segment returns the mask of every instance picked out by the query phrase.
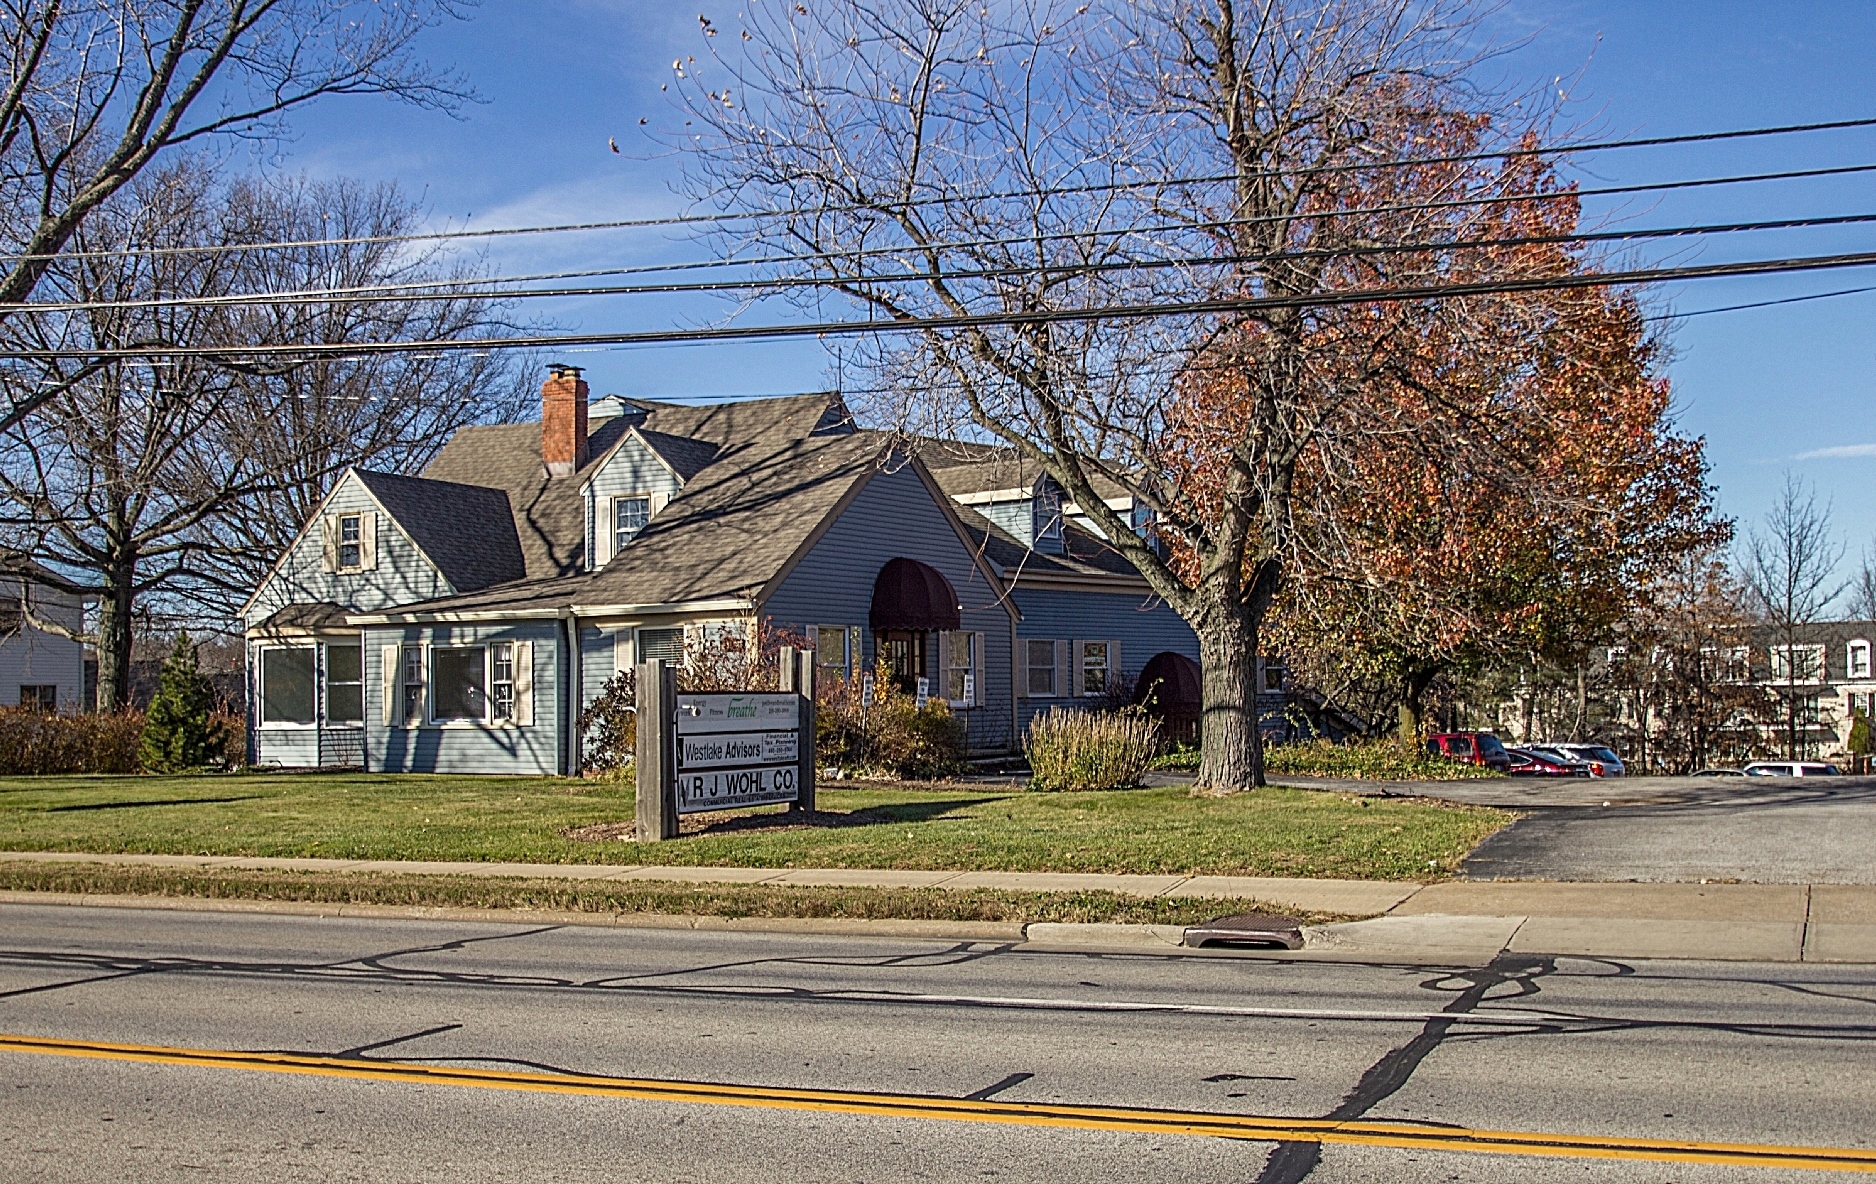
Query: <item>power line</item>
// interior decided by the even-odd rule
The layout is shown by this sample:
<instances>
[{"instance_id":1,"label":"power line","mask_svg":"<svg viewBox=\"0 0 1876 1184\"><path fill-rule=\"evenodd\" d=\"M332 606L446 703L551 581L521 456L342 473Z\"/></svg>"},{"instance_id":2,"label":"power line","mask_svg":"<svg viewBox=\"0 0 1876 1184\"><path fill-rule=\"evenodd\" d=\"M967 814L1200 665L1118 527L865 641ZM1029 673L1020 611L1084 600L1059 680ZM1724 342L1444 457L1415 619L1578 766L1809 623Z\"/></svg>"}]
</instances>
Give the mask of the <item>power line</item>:
<instances>
[{"instance_id":1,"label":"power line","mask_svg":"<svg viewBox=\"0 0 1876 1184\"><path fill-rule=\"evenodd\" d=\"M502 228L226 244L77 251L54 254L3 254L0 260L9 263L44 260L226 253L320 247L466 240L546 234L718 224L788 217L799 211L770 210L727 212ZM1262 177L1301 176L1489 160L1664 146L1876 126L1876 117L1713 132L1511 149L1257 171L1250 175ZM816 214L880 212L966 202L1216 184L1241 180L1240 172L1207 176L1098 183L964 195L941 195L824 207L811 211Z\"/></svg>"},{"instance_id":2,"label":"power line","mask_svg":"<svg viewBox=\"0 0 1876 1184\"><path fill-rule=\"evenodd\" d=\"M646 274L878 257L1086 238L1220 230L1275 221L1298 221L1388 213L1401 213L1602 196L1874 172L1876 163L1705 178L1536 194L1503 194L1430 202L1142 227L1052 233L923 245L913 243L843 252L799 253L744 260L711 260L517 276L417 281L283 292L117 301L0 304L0 314L83 311L89 309L316 303L347 297L378 300L566 298L626 294L668 294L767 289L790 286L823 286L847 282L911 282L931 278L927 275L844 277L792 277L682 285L677 283L542 290L508 290L474 286L633 274ZM1864 214L1808 219L1789 219L1635 232L1605 232L1511 240L1480 240L1462 245L1501 245L1677 236L1854 223L1869 220ZM1427 242L1356 248L1216 257L1209 262L1241 262L1439 249L1453 244ZM1037 264L943 274L963 278L1059 271L1076 272L1156 266L1152 263L1120 262L1112 264ZM1175 260L1159 266L1187 265Z\"/></svg>"},{"instance_id":3,"label":"power line","mask_svg":"<svg viewBox=\"0 0 1876 1184\"><path fill-rule=\"evenodd\" d=\"M610 345L643 345L948 331L968 328L1082 321L1151 319L1173 315L1198 315L1339 306L1618 286L1738 276L1788 273L1876 266L1876 252L1854 253L1519 279L1380 288L1277 297L1226 297L1204 300L917 318L892 321L840 321L786 325L730 326L698 329L408 341L332 342L243 346L159 345L83 350L37 349L0 349L0 359L101 359L196 356L230 358L366 356L394 352L445 352Z\"/></svg>"},{"instance_id":4,"label":"power line","mask_svg":"<svg viewBox=\"0 0 1876 1184\"><path fill-rule=\"evenodd\" d=\"M469 300L557 299L656 294L663 295L746 291L759 293L799 287L866 286L1056 274L1067 276L1182 267L1205 268L1241 264L1499 249L1531 246L1647 240L1876 223L1876 213L1560 234L1450 240L1429 240L1249 254L1116 260L1096 263L1027 264L1008 267L954 270L937 273L868 274L845 276L802 275L755 279L507 290L491 289L435 291L407 290L399 284L357 289L13 305L0 308L33 313L92 311L107 309L322 304L344 294L379 303ZM410 285L421 290L439 282Z\"/></svg>"}]
</instances>

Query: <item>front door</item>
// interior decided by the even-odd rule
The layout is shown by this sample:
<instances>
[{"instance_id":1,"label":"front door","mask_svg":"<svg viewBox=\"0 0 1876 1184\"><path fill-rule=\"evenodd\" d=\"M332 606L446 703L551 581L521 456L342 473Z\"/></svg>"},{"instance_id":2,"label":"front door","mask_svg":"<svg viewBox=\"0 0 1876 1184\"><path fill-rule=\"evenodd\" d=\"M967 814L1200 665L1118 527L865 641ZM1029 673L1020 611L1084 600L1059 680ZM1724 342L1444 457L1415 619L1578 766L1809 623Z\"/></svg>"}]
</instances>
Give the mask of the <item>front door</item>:
<instances>
[{"instance_id":1,"label":"front door","mask_svg":"<svg viewBox=\"0 0 1876 1184\"><path fill-rule=\"evenodd\" d=\"M908 694L916 694L916 679L926 677L926 634L918 631L887 631L880 634L878 642L882 661L888 666L893 680L900 690Z\"/></svg>"}]
</instances>

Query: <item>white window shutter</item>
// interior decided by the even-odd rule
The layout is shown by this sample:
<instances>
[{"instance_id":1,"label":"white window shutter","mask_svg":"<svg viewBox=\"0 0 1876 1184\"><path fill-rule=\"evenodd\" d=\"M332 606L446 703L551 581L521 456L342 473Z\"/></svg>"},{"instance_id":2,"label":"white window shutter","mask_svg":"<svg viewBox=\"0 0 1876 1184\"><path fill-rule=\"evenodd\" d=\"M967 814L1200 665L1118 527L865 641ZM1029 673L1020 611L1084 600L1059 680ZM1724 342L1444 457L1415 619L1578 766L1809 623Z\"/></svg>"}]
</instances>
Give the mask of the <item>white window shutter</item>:
<instances>
[{"instance_id":1,"label":"white window shutter","mask_svg":"<svg viewBox=\"0 0 1876 1184\"><path fill-rule=\"evenodd\" d=\"M528 641L518 641L513 646L514 682L514 721L519 726L531 726L533 722L533 696L534 688L533 643Z\"/></svg>"},{"instance_id":2,"label":"white window shutter","mask_svg":"<svg viewBox=\"0 0 1876 1184\"><path fill-rule=\"evenodd\" d=\"M322 571L329 573L336 572L338 568L339 522L336 516L326 516L321 519L322 551Z\"/></svg>"},{"instance_id":3,"label":"white window shutter","mask_svg":"<svg viewBox=\"0 0 1876 1184\"><path fill-rule=\"evenodd\" d=\"M382 696L381 717L384 726L389 727L402 722L398 716L402 705L401 682L402 656L400 645L390 644L381 647L381 686Z\"/></svg>"},{"instance_id":4,"label":"white window shutter","mask_svg":"<svg viewBox=\"0 0 1876 1184\"><path fill-rule=\"evenodd\" d=\"M1073 685L1070 679L1074 665L1071 661L1072 640L1064 641L1057 640L1055 644L1056 672L1055 689L1056 697L1071 697L1074 693Z\"/></svg>"},{"instance_id":5,"label":"white window shutter","mask_svg":"<svg viewBox=\"0 0 1876 1184\"><path fill-rule=\"evenodd\" d=\"M633 652L633 631L629 628L622 628L613 634L613 658L615 674L632 669L635 662L635 656Z\"/></svg>"},{"instance_id":6,"label":"white window shutter","mask_svg":"<svg viewBox=\"0 0 1876 1184\"><path fill-rule=\"evenodd\" d=\"M377 566L377 514L371 510L360 514L360 565L363 570L375 570Z\"/></svg>"}]
</instances>

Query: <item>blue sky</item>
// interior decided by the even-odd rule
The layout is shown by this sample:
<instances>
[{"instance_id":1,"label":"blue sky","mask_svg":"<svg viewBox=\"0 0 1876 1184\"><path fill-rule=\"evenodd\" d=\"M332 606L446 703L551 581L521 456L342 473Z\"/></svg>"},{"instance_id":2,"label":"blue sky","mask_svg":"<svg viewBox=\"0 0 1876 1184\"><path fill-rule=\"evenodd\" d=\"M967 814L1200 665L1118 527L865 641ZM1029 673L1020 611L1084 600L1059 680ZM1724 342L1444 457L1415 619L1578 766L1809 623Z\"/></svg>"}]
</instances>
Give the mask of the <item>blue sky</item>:
<instances>
[{"instance_id":1,"label":"blue sky","mask_svg":"<svg viewBox=\"0 0 1876 1184\"><path fill-rule=\"evenodd\" d=\"M439 29L422 44L427 57L462 69L485 99L455 119L363 99L334 101L301 116L271 167L398 182L425 200L438 221L494 226L624 218L674 211L669 164L609 152L608 136L632 150L639 117L659 113L672 57L698 49L696 9L643 0L487 0L469 22ZM1664 0L1510 0L1494 20L1502 41L1521 43L1494 67L1523 87L1562 77L1573 121L1599 138L1670 134L1876 115L1876 5L1864 0L1764 3ZM1851 558L1876 537L1876 418L1869 413L1876 388L1876 293L1676 320L1670 369L1683 427L1706 438L1723 510L1747 524L1759 518L1789 468L1829 497ZM827 358L812 341L609 351L567 357L587 367L595 392L673 396L783 393L827 386ZM1608 153L1583 161L1586 185L1876 162L1876 132L1855 130L1704 147ZM1591 214L1649 225L1876 211L1876 175L1685 192L1590 209ZM675 257L679 244L640 232L511 241L493 258L500 267L539 270ZM1876 284L1876 269L1792 277L1710 280L1654 294L1663 311L1686 311ZM1876 249L1876 227L1746 235L1671 256L1686 262ZM553 314L567 327L591 330L668 325L704 317L715 305L646 304L638 306L559 306Z\"/></svg>"}]
</instances>

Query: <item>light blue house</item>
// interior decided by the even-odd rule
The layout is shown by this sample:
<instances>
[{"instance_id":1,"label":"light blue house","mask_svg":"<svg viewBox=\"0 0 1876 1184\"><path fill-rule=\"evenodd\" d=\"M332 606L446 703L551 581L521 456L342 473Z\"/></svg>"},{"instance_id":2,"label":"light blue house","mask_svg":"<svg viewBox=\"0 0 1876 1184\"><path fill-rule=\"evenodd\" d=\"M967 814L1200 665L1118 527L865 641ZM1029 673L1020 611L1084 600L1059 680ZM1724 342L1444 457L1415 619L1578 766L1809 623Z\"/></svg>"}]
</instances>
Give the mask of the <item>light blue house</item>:
<instances>
[{"instance_id":1,"label":"light blue house","mask_svg":"<svg viewBox=\"0 0 1876 1184\"><path fill-rule=\"evenodd\" d=\"M809 395L699 407L609 397L590 404L578 370L558 367L543 388L543 422L469 428L455 435L420 477L348 471L245 607L250 667L250 759L259 765L361 767L374 771L570 774L581 768L578 714L616 671L657 656L677 660L706 637L751 636L761 622L809 638L822 678L849 677L883 662L908 690L921 678L965 720L970 748L985 755L1013 751L1030 716L1045 705L1101 702L1156 652L1197 656L1196 638L1096 536L1072 526L1059 544L1000 531L949 486L966 484L948 461L936 468L888 434L857 430L837 395Z\"/></svg>"}]
</instances>

